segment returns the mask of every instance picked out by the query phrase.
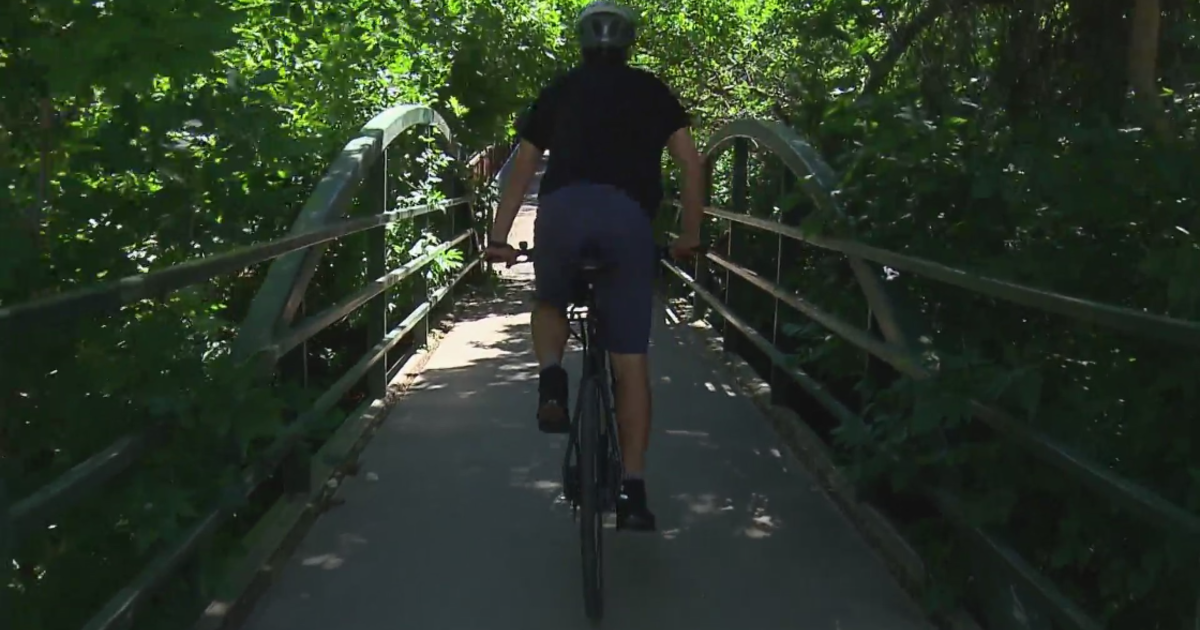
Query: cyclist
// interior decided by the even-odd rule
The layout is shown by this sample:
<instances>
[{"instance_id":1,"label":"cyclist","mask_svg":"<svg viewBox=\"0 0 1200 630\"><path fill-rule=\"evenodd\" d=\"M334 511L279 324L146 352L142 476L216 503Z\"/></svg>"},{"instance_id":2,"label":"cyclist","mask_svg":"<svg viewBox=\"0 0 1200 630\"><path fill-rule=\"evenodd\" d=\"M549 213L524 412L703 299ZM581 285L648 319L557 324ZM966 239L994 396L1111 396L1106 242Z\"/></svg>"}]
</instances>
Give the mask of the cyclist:
<instances>
[{"instance_id":1,"label":"cyclist","mask_svg":"<svg viewBox=\"0 0 1200 630\"><path fill-rule=\"evenodd\" d=\"M668 87L652 73L626 65L636 34L636 19L632 10L605 0L589 4L579 15L576 26L583 62L545 87L516 125L520 141L506 189L498 206L486 254L492 261L513 263L517 253L506 240L543 151L551 152L539 191L539 206L534 228L535 301L531 321L534 349L540 368L537 419L540 430L549 433L568 432L568 377L561 363L570 328L564 313L575 292L579 262L585 257L597 259L606 267L596 286L601 342L610 357L616 383L615 402L625 473L617 509L618 527L647 531L655 530L655 517L648 507L643 476L650 428L651 400L647 354L652 319L655 254L651 219L662 199L661 157L665 146L683 171L683 215L681 235L671 246L673 257L688 257L699 244L704 177L702 161L690 134L690 117Z\"/></svg>"}]
</instances>

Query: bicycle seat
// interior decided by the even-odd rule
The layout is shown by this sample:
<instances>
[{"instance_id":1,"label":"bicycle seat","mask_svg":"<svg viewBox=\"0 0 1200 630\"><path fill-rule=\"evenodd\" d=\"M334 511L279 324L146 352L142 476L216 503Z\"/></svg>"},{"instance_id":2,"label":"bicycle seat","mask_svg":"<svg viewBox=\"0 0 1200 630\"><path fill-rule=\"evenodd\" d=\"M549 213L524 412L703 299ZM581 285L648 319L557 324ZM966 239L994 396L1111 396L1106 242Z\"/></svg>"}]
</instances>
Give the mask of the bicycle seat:
<instances>
[{"instance_id":1,"label":"bicycle seat","mask_svg":"<svg viewBox=\"0 0 1200 630\"><path fill-rule=\"evenodd\" d=\"M593 246L587 246L579 253L581 254L579 266L580 278L589 282L594 279L597 274L604 270L606 266L603 262L603 258Z\"/></svg>"},{"instance_id":2,"label":"bicycle seat","mask_svg":"<svg viewBox=\"0 0 1200 630\"><path fill-rule=\"evenodd\" d=\"M589 295L589 288L595 281L598 275L604 272L607 267L599 258L585 253L579 262L579 273L573 291L572 304L581 306L587 303Z\"/></svg>"},{"instance_id":3,"label":"bicycle seat","mask_svg":"<svg viewBox=\"0 0 1200 630\"><path fill-rule=\"evenodd\" d=\"M591 258L584 258L580 264L580 270L583 275L592 275L605 269L605 265L597 259Z\"/></svg>"}]
</instances>

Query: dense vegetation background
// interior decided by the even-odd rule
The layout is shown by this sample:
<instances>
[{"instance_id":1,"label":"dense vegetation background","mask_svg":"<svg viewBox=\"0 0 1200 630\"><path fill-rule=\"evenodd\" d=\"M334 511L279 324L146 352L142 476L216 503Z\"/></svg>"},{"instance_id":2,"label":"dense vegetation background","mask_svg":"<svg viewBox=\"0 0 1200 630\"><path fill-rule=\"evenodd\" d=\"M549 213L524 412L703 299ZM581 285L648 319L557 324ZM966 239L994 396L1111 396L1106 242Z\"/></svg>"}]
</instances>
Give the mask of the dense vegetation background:
<instances>
[{"instance_id":1,"label":"dense vegetation background","mask_svg":"<svg viewBox=\"0 0 1200 630\"><path fill-rule=\"evenodd\" d=\"M661 74L696 114L699 138L732 118L784 119L814 144L843 178L838 195L855 236L878 245L1055 291L1188 319L1200 316L1200 249L1196 244L1200 116L1200 5L1182 0L808 0L664 0L634 2L645 18L637 62ZM568 23L582 2L449 0L371 1L16 0L0 5L0 205L0 305L164 266L282 234L342 144L371 116L394 103L426 103L446 116L464 148L478 149L505 136L513 115L548 77L574 61ZM866 485L883 480L898 491L918 480L944 480L952 468L980 523L1000 526L1007 539L1090 611L1117 628L1178 628L1196 612L1195 554L1183 542L1158 535L990 436L969 430L963 402L968 395L994 401L1192 511L1200 508L1194 354L1113 334L900 275L891 283L942 365L939 390L902 380L864 378L862 355L822 329L788 316L781 341L809 371L844 389L871 423L871 435L830 434ZM266 266L177 294L166 304L137 304L115 315L0 341L0 470L12 496L20 498L134 427L168 418L177 427L169 442L118 484L16 549L7 592L21 601L12 629L76 628L205 507L234 470L228 444L250 451L359 355L363 332L353 317L308 346L313 383L284 378L278 387L262 389L229 365L228 343ZM866 305L841 258L797 246L788 251L783 283L853 322L866 321ZM943 585L927 602L938 608L961 598L969 570L938 520L902 518ZM808 206L771 157L754 152L751 211L791 222L807 217ZM440 188L435 148L417 133L392 156L394 190L407 200ZM319 309L364 279L360 241L332 249L309 299ZM775 238L734 229L734 258L773 276ZM392 264L409 259L444 232L436 223L392 230ZM731 292L739 313L771 313L754 291ZM215 552L194 575L201 595L222 566ZM721 161L713 201L728 202L728 161ZM411 288L394 291L393 308L403 311ZM765 314L754 325L770 333L773 321ZM212 544L227 550L237 531ZM160 615L145 623L180 624Z\"/></svg>"}]
</instances>

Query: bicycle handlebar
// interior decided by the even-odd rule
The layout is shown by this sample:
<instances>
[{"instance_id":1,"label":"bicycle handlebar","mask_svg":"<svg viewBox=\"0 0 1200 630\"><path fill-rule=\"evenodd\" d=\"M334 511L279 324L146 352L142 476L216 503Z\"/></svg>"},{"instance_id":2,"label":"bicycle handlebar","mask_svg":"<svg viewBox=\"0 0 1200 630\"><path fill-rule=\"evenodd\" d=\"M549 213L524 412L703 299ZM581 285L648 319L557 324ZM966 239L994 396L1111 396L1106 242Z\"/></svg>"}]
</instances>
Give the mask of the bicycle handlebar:
<instances>
[{"instance_id":1,"label":"bicycle handlebar","mask_svg":"<svg viewBox=\"0 0 1200 630\"><path fill-rule=\"evenodd\" d=\"M516 253L516 259L505 267L510 268L515 265L531 262L534 249L529 247L527 241L520 241Z\"/></svg>"}]
</instances>

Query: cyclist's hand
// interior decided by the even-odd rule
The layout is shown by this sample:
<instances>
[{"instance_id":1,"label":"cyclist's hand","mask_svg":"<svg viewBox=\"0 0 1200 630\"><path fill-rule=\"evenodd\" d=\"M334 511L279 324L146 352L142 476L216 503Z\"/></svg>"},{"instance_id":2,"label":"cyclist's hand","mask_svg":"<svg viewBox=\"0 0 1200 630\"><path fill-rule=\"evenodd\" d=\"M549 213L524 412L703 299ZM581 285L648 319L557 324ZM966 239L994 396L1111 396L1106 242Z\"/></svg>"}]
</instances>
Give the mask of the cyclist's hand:
<instances>
[{"instance_id":1,"label":"cyclist's hand","mask_svg":"<svg viewBox=\"0 0 1200 630\"><path fill-rule=\"evenodd\" d=\"M517 250L508 244L502 244L490 243L485 250L484 255L486 260L493 263L500 262L504 263L510 266L516 262L517 256Z\"/></svg>"},{"instance_id":2,"label":"cyclist's hand","mask_svg":"<svg viewBox=\"0 0 1200 630\"><path fill-rule=\"evenodd\" d=\"M694 255L701 244L699 235L683 234L674 240L670 246L670 250L673 257L678 260L688 259Z\"/></svg>"}]
</instances>

